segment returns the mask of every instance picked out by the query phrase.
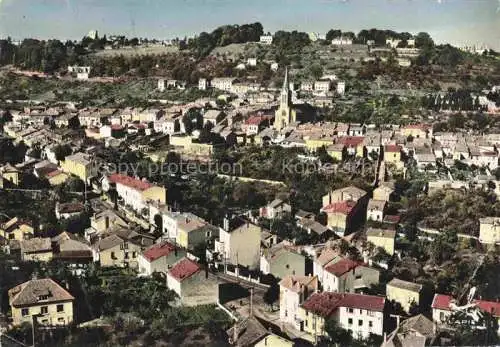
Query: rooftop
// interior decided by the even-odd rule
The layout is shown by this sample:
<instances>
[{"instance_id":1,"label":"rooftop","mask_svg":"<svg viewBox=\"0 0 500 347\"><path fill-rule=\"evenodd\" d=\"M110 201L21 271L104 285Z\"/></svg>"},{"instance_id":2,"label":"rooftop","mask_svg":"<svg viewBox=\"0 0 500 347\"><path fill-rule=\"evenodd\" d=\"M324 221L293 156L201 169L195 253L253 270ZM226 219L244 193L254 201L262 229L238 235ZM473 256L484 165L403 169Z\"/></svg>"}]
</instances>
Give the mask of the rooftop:
<instances>
[{"instance_id":1,"label":"rooftop","mask_svg":"<svg viewBox=\"0 0 500 347\"><path fill-rule=\"evenodd\" d=\"M62 287L50 278L44 279L34 279L21 284L9 290L9 300L12 305L17 307L22 306L27 306L36 304L56 302L74 300L74 297Z\"/></svg>"},{"instance_id":2,"label":"rooftop","mask_svg":"<svg viewBox=\"0 0 500 347\"><path fill-rule=\"evenodd\" d=\"M306 286L308 288L312 287L312 289L316 290L318 285L317 276L304 276L288 275L279 282L280 286L282 286L294 292L299 293L305 291Z\"/></svg>"},{"instance_id":3,"label":"rooftop","mask_svg":"<svg viewBox=\"0 0 500 347\"><path fill-rule=\"evenodd\" d=\"M324 270L333 274L338 277L343 275L348 272L363 264L356 261L354 261L350 259L344 258L333 264L329 265Z\"/></svg>"},{"instance_id":4,"label":"rooftop","mask_svg":"<svg viewBox=\"0 0 500 347\"><path fill-rule=\"evenodd\" d=\"M328 317L336 311L340 307L360 309L365 309L365 310L382 312L385 304L385 297L357 294L329 292L323 292L321 293L316 293L310 296L302 305L303 308L307 310L323 317Z\"/></svg>"},{"instance_id":5,"label":"rooftop","mask_svg":"<svg viewBox=\"0 0 500 347\"><path fill-rule=\"evenodd\" d=\"M42 252L52 251L51 243L51 239L49 238L31 238L33 239L23 240L21 243L21 248L23 252L23 253L27 253Z\"/></svg>"},{"instance_id":6,"label":"rooftop","mask_svg":"<svg viewBox=\"0 0 500 347\"><path fill-rule=\"evenodd\" d=\"M370 199L368 203L367 209L370 210L372 210L383 211L386 205L386 201L384 200L380 200Z\"/></svg>"},{"instance_id":7,"label":"rooftop","mask_svg":"<svg viewBox=\"0 0 500 347\"><path fill-rule=\"evenodd\" d=\"M142 255L145 258L149 261L154 261L162 257L167 256L172 252L175 251L175 246L168 242L163 242L154 245L145 250Z\"/></svg>"},{"instance_id":8,"label":"rooftop","mask_svg":"<svg viewBox=\"0 0 500 347\"><path fill-rule=\"evenodd\" d=\"M183 258L174 264L167 274L180 281L181 281L193 275L201 270L200 266L195 262L187 258Z\"/></svg>"},{"instance_id":9,"label":"rooftop","mask_svg":"<svg viewBox=\"0 0 500 347\"><path fill-rule=\"evenodd\" d=\"M356 206L356 202L351 200L346 200L348 201L342 201L333 203L326 206L322 208L322 212L323 211L327 213L336 213L349 214L354 208Z\"/></svg>"},{"instance_id":10,"label":"rooftop","mask_svg":"<svg viewBox=\"0 0 500 347\"><path fill-rule=\"evenodd\" d=\"M154 186L146 180L142 180L125 175L119 174L113 174L109 176L109 180L114 183L124 185L134 189L137 190L144 191Z\"/></svg>"},{"instance_id":11,"label":"rooftop","mask_svg":"<svg viewBox=\"0 0 500 347\"><path fill-rule=\"evenodd\" d=\"M473 302L476 306L482 310L491 314L496 317L500 317L500 302L493 301L479 300L474 300ZM451 296L442 294L435 294L432 304L432 309L437 309L451 311L450 304L454 302L456 303L455 299Z\"/></svg>"},{"instance_id":12,"label":"rooftop","mask_svg":"<svg viewBox=\"0 0 500 347\"><path fill-rule=\"evenodd\" d=\"M402 280L395 278L388 283L387 282L387 286L390 286L407 290L415 292L419 292L421 291L423 286L420 284L412 282Z\"/></svg>"},{"instance_id":13,"label":"rooftop","mask_svg":"<svg viewBox=\"0 0 500 347\"><path fill-rule=\"evenodd\" d=\"M393 239L395 238L396 232L395 230L385 229L372 228L368 228L368 230L366 232L367 237L379 237Z\"/></svg>"}]
</instances>

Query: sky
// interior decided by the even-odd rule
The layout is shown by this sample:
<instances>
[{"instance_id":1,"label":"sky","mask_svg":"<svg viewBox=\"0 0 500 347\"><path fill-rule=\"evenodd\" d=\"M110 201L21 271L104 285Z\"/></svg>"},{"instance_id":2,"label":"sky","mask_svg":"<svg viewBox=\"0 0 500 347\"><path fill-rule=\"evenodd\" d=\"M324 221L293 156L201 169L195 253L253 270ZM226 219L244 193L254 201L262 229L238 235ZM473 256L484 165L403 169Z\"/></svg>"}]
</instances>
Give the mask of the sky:
<instances>
[{"instance_id":1,"label":"sky","mask_svg":"<svg viewBox=\"0 0 500 347\"><path fill-rule=\"evenodd\" d=\"M456 45L485 44L500 51L500 0L0 0L0 37L10 36L15 39L30 37L39 38L80 39L91 30L96 30L101 34L124 34L131 37L144 37L162 39L191 36L203 31L210 31L220 25L249 23L257 21L262 23L265 31L290 30L324 33L332 28L357 32L362 29L378 28L415 33L426 31L439 43L447 42Z\"/></svg>"}]
</instances>

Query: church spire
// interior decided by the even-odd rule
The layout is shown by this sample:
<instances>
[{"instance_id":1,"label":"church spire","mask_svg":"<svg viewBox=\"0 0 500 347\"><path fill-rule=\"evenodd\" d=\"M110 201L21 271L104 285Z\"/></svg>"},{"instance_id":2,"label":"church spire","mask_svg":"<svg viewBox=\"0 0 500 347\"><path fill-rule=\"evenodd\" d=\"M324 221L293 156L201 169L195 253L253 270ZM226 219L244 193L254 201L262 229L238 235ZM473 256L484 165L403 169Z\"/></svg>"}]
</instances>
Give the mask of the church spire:
<instances>
[{"instance_id":1,"label":"church spire","mask_svg":"<svg viewBox=\"0 0 500 347\"><path fill-rule=\"evenodd\" d=\"M285 70L285 75L283 84L282 91L287 91L287 93L289 89L288 80L288 68L286 65Z\"/></svg>"}]
</instances>

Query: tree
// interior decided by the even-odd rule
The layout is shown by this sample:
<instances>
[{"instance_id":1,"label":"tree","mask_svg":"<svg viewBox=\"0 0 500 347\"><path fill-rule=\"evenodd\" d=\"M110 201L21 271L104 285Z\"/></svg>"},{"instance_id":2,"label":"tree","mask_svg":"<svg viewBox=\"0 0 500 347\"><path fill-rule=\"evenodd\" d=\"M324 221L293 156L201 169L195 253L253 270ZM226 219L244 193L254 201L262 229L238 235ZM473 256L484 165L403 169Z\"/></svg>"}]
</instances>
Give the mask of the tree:
<instances>
[{"instance_id":1,"label":"tree","mask_svg":"<svg viewBox=\"0 0 500 347\"><path fill-rule=\"evenodd\" d=\"M428 33L424 32L419 32L415 38L415 46L418 48L428 49L434 47L434 42L430 35Z\"/></svg>"},{"instance_id":2,"label":"tree","mask_svg":"<svg viewBox=\"0 0 500 347\"><path fill-rule=\"evenodd\" d=\"M265 303L271 307L271 311L273 308L273 304L279 299L279 295L280 289L278 284L276 280L274 280L271 284L267 291L264 294L263 299Z\"/></svg>"},{"instance_id":3,"label":"tree","mask_svg":"<svg viewBox=\"0 0 500 347\"><path fill-rule=\"evenodd\" d=\"M328 31L326 35L326 39L327 41L331 41L336 38L341 37L342 33L342 31L337 29L332 29Z\"/></svg>"},{"instance_id":4,"label":"tree","mask_svg":"<svg viewBox=\"0 0 500 347\"><path fill-rule=\"evenodd\" d=\"M340 327L334 317L330 317L325 320L325 324L324 328L326 333L327 333L330 340L334 343L339 344L342 346L347 346L351 344L353 339L348 331Z\"/></svg>"},{"instance_id":5,"label":"tree","mask_svg":"<svg viewBox=\"0 0 500 347\"><path fill-rule=\"evenodd\" d=\"M67 145L58 145L52 149L55 155L55 157L58 161L62 161L64 160L66 156L70 155L72 153L72 149L71 146Z\"/></svg>"},{"instance_id":6,"label":"tree","mask_svg":"<svg viewBox=\"0 0 500 347\"><path fill-rule=\"evenodd\" d=\"M323 75L323 68L321 65L317 64L314 64L310 66L309 70L312 77L316 80L320 79Z\"/></svg>"}]
</instances>

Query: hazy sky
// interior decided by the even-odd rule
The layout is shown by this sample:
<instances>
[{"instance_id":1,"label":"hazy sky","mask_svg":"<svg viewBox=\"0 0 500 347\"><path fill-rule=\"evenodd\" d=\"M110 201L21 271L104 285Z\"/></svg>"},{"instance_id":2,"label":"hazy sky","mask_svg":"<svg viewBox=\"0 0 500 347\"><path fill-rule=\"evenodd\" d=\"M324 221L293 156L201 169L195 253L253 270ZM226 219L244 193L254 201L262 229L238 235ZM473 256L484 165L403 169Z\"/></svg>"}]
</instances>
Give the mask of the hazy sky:
<instances>
[{"instance_id":1,"label":"hazy sky","mask_svg":"<svg viewBox=\"0 0 500 347\"><path fill-rule=\"evenodd\" d=\"M454 44L466 44L483 43L500 50L500 0L0 0L0 36L10 36L17 39L25 37L72 39L79 39L93 29L103 33L162 39L195 34L201 31L209 31L222 24L239 24L260 21L267 32L282 29L295 29L303 31L325 32L331 28L356 31L372 28L389 29L412 32L427 31L439 42L445 41Z\"/></svg>"}]
</instances>

